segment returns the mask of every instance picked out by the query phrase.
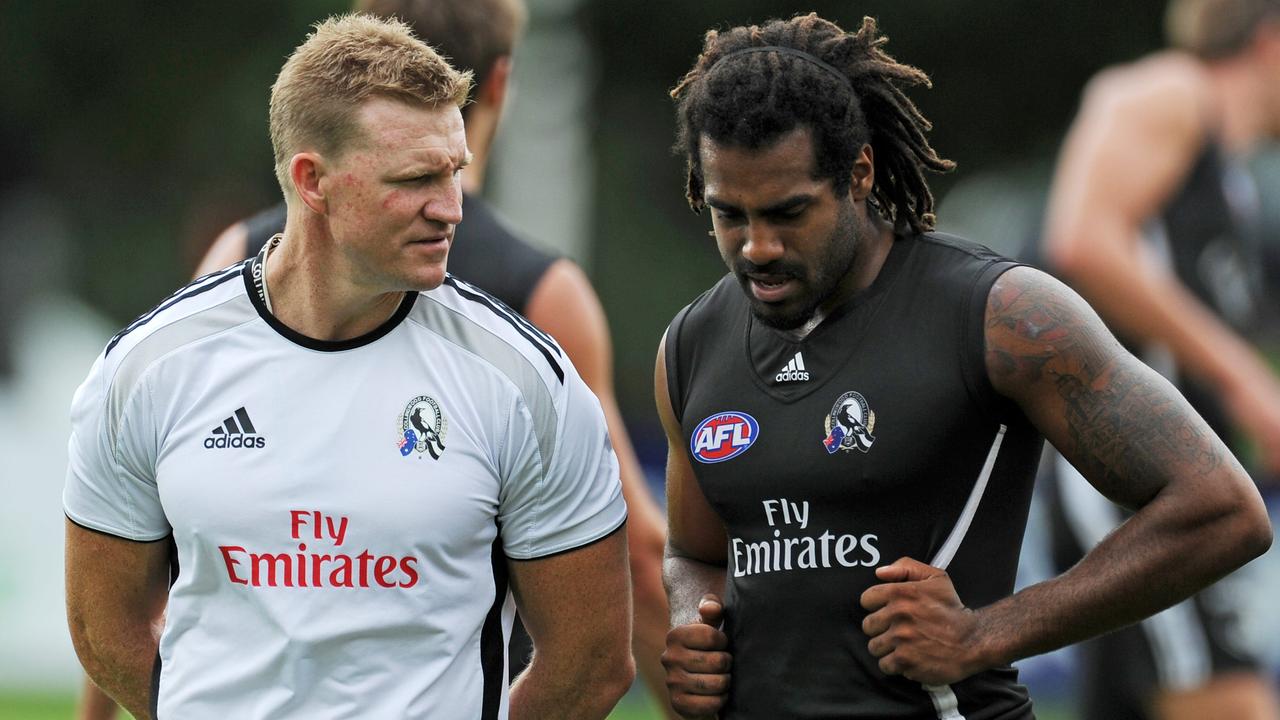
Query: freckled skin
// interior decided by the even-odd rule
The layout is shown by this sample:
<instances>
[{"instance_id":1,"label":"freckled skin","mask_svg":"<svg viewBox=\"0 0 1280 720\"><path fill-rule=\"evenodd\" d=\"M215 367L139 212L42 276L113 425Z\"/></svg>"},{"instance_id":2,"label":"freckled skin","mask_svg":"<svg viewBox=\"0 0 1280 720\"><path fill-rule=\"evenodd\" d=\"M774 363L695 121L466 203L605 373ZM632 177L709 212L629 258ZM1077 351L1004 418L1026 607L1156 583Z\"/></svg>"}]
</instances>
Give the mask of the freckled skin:
<instances>
[{"instance_id":1,"label":"freckled skin","mask_svg":"<svg viewBox=\"0 0 1280 720\"><path fill-rule=\"evenodd\" d=\"M457 107L429 108L376 97L366 102L357 116L364 135L331 162L333 180L325 190L329 203L327 223L335 248L357 284L376 292L432 289L442 283L455 226L462 218L459 172L469 158L461 115Z\"/></svg>"}]
</instances>

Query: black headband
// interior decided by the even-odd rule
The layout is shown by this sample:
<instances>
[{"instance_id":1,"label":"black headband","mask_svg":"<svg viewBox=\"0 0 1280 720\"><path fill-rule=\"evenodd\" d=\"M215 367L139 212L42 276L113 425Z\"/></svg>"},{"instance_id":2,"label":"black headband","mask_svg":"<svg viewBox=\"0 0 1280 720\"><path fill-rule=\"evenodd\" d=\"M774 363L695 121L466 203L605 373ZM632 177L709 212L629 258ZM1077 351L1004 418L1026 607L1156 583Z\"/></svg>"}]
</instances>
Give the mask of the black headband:
<instances>
[{"instance_id":1,"label":"black headband","mask_svg":"<svg viewBox=\"0 0 1280 720\"><path fill-rule=\"evenodd\" d=\"M732 51L722 56L712 67L733 56L750 53L767 52L775 52L796 57L819 67L825 70L840 80L852 93L853 89L852 84L848 76L832 65L809 53L790 47L768 45L770 46L752 46Z\"/></svg>"}]
</instances>

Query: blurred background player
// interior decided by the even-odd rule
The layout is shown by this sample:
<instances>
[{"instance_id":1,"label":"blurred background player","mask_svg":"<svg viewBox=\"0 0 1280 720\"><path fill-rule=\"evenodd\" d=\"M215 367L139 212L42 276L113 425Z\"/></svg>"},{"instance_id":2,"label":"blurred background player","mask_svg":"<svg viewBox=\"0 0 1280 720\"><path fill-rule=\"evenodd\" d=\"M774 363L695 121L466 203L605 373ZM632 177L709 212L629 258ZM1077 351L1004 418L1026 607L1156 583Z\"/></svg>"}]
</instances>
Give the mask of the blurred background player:
<instances>
[{"instance_id":1,"label":"blurred background player","mask_svg":"<svg viewBox=\"0 0 1280 720\"><path fill-rule=\"evenodd\" d=\"M479 195L510 86L513 54L528 15L523 0L358 0L354 10L402 19L461 71L472 70L475 80L470 103L463 108L468 147L474 158L462 175L465 211L449 255L449 272L483 288L534 322L557 340L601 403L619 462L628 513L627 527L634 603L633 651L639 672L659 707L672 718L659 657L665 644L668 604L660 580L666 525L652 496L622 420L613 390L612 347L606 318L598 298L584 272L571 260L557 257L527 243L508 229ZM225 230L202 260L195 274L202 275L255 255L284 226L286 205L282 202ZM87 679L79 715L82 720L101 720L114 717L115 705ZM532 649L526 633L518 626L510 649L513 673L524 667Z\"/></svg>"},{"instance_id":2,"label":"blurred background player","mask_svg":"<svg viewBox=\"0 0 1280 720\"><path fill-rule=\"evenodd\" d=\"M1175 0L1167 7L1166 30L1171 49L1099 73L1090 83L1061 152L1051 191L1041 254L1048 267L1072 283L1135 353L1174 382L1214 430L1238 452L1251 448L1256 457L1255 469L1270 475L1280 471L1280 383L1247 338L1258 322L1263 294L1258 195L1240 161L1258 142L1280 132L1280 3L1275 0ZM1223 582L1144 622L1083 645L1083 718L1278 718L1275 692L1244 642L1239 613L1240 589ZM1066 568L1128 515L1093 491L1069 464L1057 455L1045 463L1053 483L1055 560Z\"/></svg>"}]
</instances>

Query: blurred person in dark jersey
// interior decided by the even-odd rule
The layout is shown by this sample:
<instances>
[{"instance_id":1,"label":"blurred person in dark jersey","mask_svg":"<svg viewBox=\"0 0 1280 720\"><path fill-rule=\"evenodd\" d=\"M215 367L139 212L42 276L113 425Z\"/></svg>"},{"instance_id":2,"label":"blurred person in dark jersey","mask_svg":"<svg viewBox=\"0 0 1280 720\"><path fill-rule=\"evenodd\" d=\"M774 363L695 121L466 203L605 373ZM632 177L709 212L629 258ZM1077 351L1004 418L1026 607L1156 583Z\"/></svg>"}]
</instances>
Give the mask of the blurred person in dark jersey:
<instances>
[{"instance_id":1,"label":"blurred person in dark jersey","mask_svg":"<svg viewBox=\"0 0 1280 720\"><path fill-rule=\"evenodd\" d=\"M463 108L467 144L474 157L462 176L465 219L458 226L449 256L449 272L488 291L554 337L568 355L581 376L597 396L606 415L613 447L618 457L628 514L627 526L634 606L633 650L639 672L660 708L670 714L660 659L667 628L666 596L661 584L661 567L666 528L660 512L646 485L643 471L630 443L613 390L611 341L605 313L586 275L574 262L536 248L511 231L481 197L486 168L510 87L513 54L525 24L527 12L523 0L357 0L354 10L401 18L458 69L475 73L471 102ZM284 227L286 205L282 202L228 228L217 238L199 266L196 275L206 274L257 254L266 242ZM87 681L80 718L90 720L113 717L114 704ZM513 674L526 665L532 648L527 635L518 626L510 649Z\"/></svg>"},{"instance_id":2,"label":"blurred person in dark jersey","mask_svg":"<svg viewBox=\"0 0 1280 720\"><path fill-rule=\"evenodd\" d=\"M1079 291L1132 351L1171 380L1224 441L1255 456L1254 472L1280 472L1280 383L1248 339L1264 310L1258 194L1240 160L1260 141L1280 134L1280 3L1275 0L1174 0L1167 8L1166 29L1171 48L1101 72L1091 80L1061 152L1050 195L1039 259ZM1084 718L1280 718L1274 690L1250 650L1240 618L1241 592L1228 581L1214 586L1141 623L1084 644L1082 654ZM1044 466L1050 482L1056 563L1068 568L1129 515L1089 488L1075 468L1058 456L1049 456Z\"/></svg>"},{"instance_id":3,"label":"blurred person in dark jersey","mask_svg":"<svg viewBox=\"0 0 1280 720\"><path fill-rule=\"evenodd\" d=\"M1011 662L1124 625L1169 606L1264 551L1272 540L1264 505L1245 471L1170 384L1120 347L1089 307L1063 283L959 237L937 232L927 173L951 168L926 140L930 125L904 91L929 82L924 72L894 60L871 17L852 33L813 14L707 33L701 54L675 90L679 150L687 162L686 194L693 210L708 209L715 242L729 273L675 316L657 352L654 393L669 443L667 478L670 533L665 567L673 624L664 656L674 705L685 717L1026 720L1034 715ZM1083 467L1092 485L1135 510L1133 518L1068 572L1014 593L1014 577L1043 438Z\"/></svg>"}]
</instances>

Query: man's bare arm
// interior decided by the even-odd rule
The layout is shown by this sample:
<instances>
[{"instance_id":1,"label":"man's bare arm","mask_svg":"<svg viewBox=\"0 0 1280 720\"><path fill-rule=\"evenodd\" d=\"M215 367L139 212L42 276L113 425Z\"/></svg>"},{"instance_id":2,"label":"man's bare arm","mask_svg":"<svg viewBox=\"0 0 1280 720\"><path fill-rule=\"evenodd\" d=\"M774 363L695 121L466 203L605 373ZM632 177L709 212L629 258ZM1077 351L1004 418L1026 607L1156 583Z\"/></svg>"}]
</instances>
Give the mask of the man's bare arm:
<instances>
[{"instance_id":1,"label":"man's bare arm","mask_svg":"<svg viewBox=\"0 0 1280 720\"><path fill-rule=\"evenodd\" d=\"M512 720L536 720L556 718L605 718L633 681L635 672L630 650L630 593L626 559L626 532L619 530L599 541L578 549L537 560L510 561L512 585L520 615L536 648L531 663L511 689L510 702Z\"/></svg>"},{"instance_id":2,"label":"man's bare arm","mask_svg":"<svg viewBox=\"0 0 1280 720\"><path fill-rule=\"evenodd\" d=\"M669 398L665 365L666 336L659 345L655 371L655 400L668 442L667 484L669 533L663 573L671 608L671 629L666 638L666 649L662 656L672 709L684 718L713 718L725 702L731 678L732 659L727 650L727 637L721 628L724 610L722 600L726 571L726 534L721 520L712 509L698 486Z\"/></svg>"},{"instance_id":3,"label":"man's bare arm","mask_svg":"<svg viewBox=\"0 0 1280 720\"><path fill-rule=\"evenodd\" d=\"M927 684L949 684L982 670L1061 647L1141 619L1179 601L1267 550L1272 533L1261 498L1240 465L1171 385L1124 350L1085 303L1063 284L1036 270L1016 267L999 278L990 292L986 313L986 365L994 389L1015 401L1035 425L1106 497L1137 511L1066 573L974 611L963 607L946 572L907 557L875 571L882 583L865 591L859 601L870 612L862 624L882 670Z\"/></svg>"},{"instance_id":4,"label":"man's bare arm","mask_svg":"<svg viewBox=\"0 0 1280 720\"><path fill-rule=\"evenodd\" d=\"M1268 466L1280 471L1280 383L1246 341L1225 324L1141 243L1141 227L1162 209L1184 181L1208 135L1205 107L1210 103L1203 69L1191 60L1170 53L1103 74L1091 83L1063 147L1050 193L1045 230L1045 253L1054 267L1075 286L1111 326L1130 339L1167 346L1183 369L1215 387L1238 426L1256 441Z\"/></svg>"},{"instance_id":5,"label":"man's bare arm","mask_svg":"<svg viewBox=\"0 0 1280 720\"><path fill-rule=\"evenodd\" d=\"M92 681L140 720L151 718L152 675L157 659L160 627L155 621L160 615L166 599L169 575L168 541L134 542L83 528L67 519L65 548L66 598L69 629L77 655Z\"/></svg>"},{"instance_id":6,"label":"man's bare arm","mask_svg":"<svg viewBox=\"0 0 1280 720\"><path fill-rule=\"evenodd\" d=\"M995 390L1015 400L1032 421L1102 494L1137 512L1068 572L978 611L984 651L992 664L1047 651L1137 620L1181 600L1265 551L1271 543L1271 528L1259 494L1235 458L1168 382L1124 351L1083 301L1062 284L1035 270L1019 267L1004 274L991 289L986 316L987 368Z\"/></svg>"},{"instance_id":7,"label":"man's bare arm","mask_svg":"<svg viewBox=\"0 0 1280 720\"><path fill-rule=\"evenodd\" d=\"M665 362L666 336L660 342L655 368L655 402L668 442L666 477L669 534L664 565L664 579L671 607L671 626L699 622L698 605L705 594L723 595L727 560L727 539L722 520L711 507L697 483L670 400Z\"/></svg>"},{"instance_id":8,"label":"man's bare arm","mask_svg":"<svg viewBox=\"0 0 1280 720\"><path fill-rule=\"evenodd\" d=\"M596 396L604 413L613 447L619 463L623 495L628 507L627 535L633 598L633 652L640 675L661 706L668 706L665 677L659 658L665 646L668 616L667 598L662 586L662 565L666 534L664 519L646 484L643 470L631 444L614 392L612 346L606 317L596 294L582 270L570 260L562 259L552 264L540 279L527 303L527 316L533 323L553 336L565 351L580 375Z\"/></svg>"}]
</instances>

